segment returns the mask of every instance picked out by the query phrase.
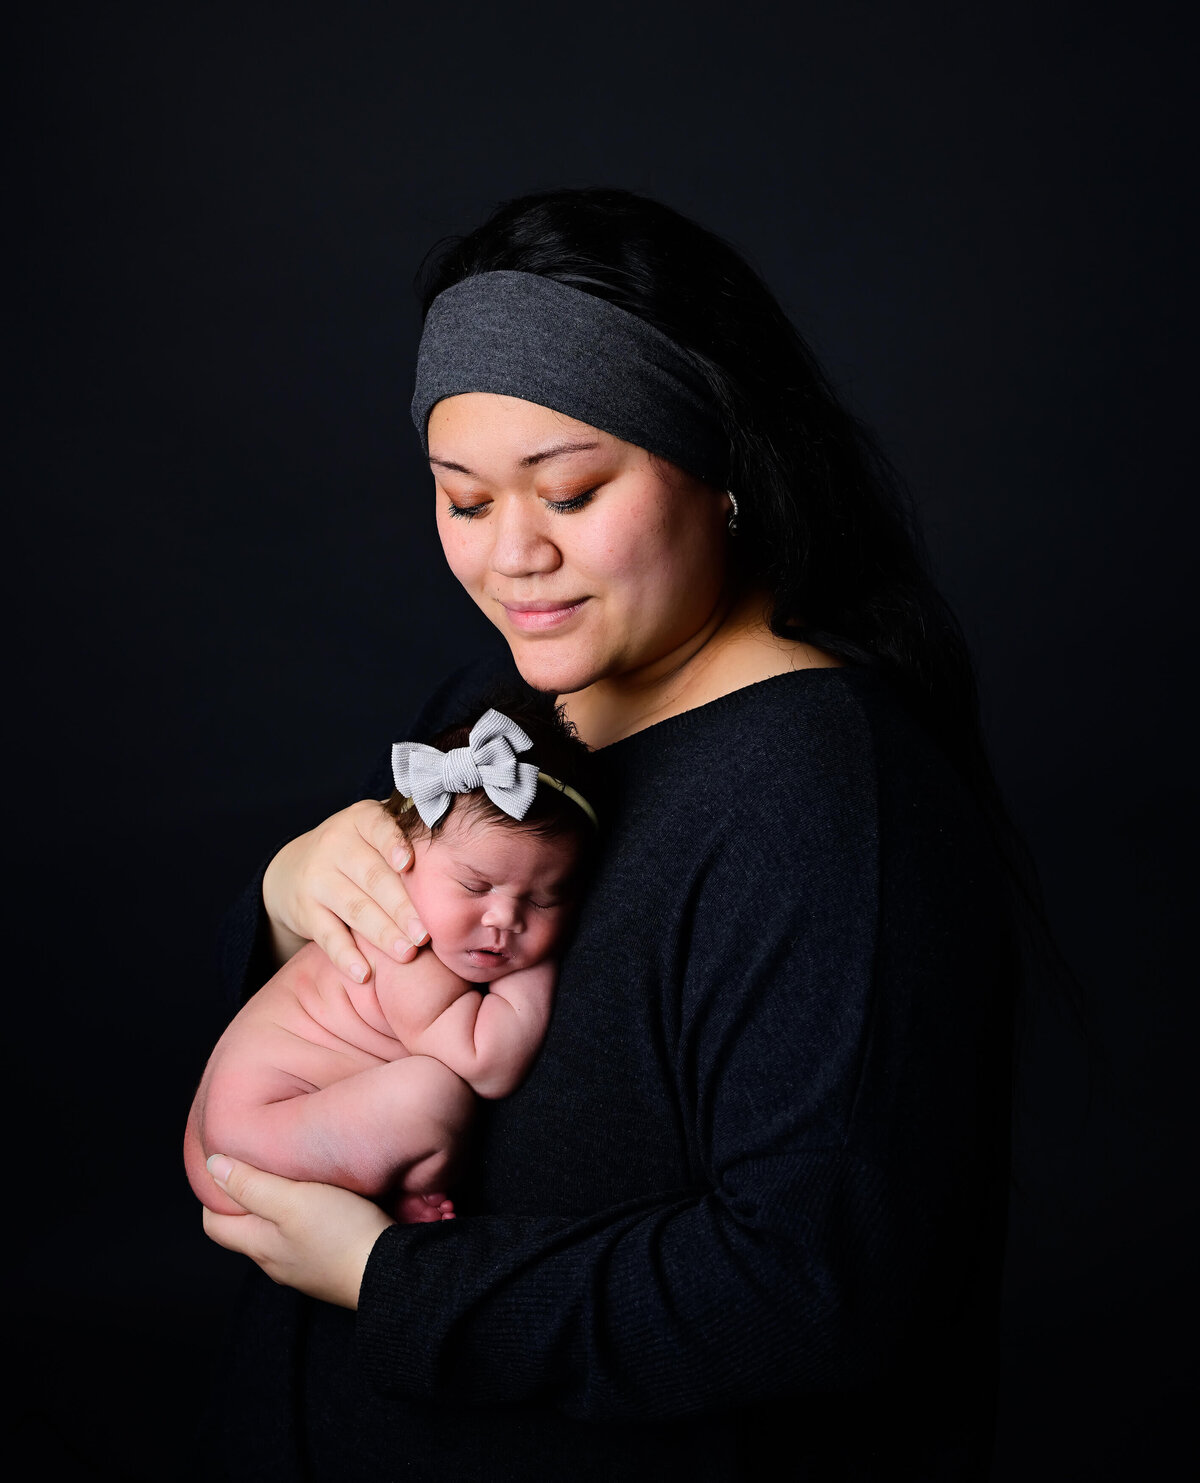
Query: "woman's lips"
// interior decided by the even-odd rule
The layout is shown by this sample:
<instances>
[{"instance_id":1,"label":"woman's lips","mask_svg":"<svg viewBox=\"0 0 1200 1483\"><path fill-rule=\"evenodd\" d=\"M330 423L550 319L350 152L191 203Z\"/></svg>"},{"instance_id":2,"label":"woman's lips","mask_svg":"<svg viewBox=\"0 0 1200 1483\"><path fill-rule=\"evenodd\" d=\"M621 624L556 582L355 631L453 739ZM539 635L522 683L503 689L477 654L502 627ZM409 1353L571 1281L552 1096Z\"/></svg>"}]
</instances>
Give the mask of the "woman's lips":
<instances>
[{"instance_id":1,"label":"woman's lips","mask_svg":"<svg viewBox=\"0 0 1200 1483\"><path fill-rule=\"evenodd\" d=\"M501 602L510 623L519 630L531 633L546 632L562 625L581 609L587 597L563 602L540 601L520 602Z\"/></svg>"}]
</instances>

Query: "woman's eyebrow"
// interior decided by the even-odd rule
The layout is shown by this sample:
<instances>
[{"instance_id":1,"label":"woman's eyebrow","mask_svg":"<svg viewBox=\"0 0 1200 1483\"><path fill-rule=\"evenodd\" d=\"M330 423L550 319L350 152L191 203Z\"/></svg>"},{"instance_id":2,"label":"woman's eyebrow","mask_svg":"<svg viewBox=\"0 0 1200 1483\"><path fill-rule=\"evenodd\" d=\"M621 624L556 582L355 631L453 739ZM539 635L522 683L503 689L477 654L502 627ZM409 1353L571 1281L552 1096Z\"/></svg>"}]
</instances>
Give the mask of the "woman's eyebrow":
<instances>
[{"instance_id":1,"label":"woman's eyebrow","mask_svg":"<svg viewBox=\"0 0 1200 1483\"><path fill-rule=\"evenodd\" d=\"M556 444L540 451L523 457L519 462L522 467L532 466L556 457L580 451L593 450L601 445L595 441L569 442Z\"/></svg>"},{"instance_id":2,"label":"woman's eyebrow","mask_svg":"<svg viewBox=\"0 0 1200 1483\"><path fill-rule=\"evenodd\" d=\"M577 452L591 450L601 446L597 441L559 443L525 456L518 460L518 467L530 467L560 456ZM428 459L431 464L457 471L472 477L479 477L470 469L456 462L439 458L431 454Z\"/></svg>"}]
</instances>

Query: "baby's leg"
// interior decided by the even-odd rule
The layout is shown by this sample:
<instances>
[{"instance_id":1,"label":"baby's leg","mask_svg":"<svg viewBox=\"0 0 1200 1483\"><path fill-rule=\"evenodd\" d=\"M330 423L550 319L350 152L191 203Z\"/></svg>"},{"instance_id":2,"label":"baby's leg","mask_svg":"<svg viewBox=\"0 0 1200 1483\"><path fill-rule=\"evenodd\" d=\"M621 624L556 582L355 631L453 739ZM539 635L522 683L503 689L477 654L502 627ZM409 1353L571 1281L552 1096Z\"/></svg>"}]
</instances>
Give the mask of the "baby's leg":
<instances>
[{"instance_id":1,"label":"baby's leg","mask_svg":"<svg viewBox=\"0 0 1200 1483\"><path fill-rule=\"evenodd\" d=\"M213 1067L211 1061L205 1072L189 1112L184 1137L184 1160L186 1173L193 1192L205 1207L217 1214L243 1214L245 1210L220 1189L207 1170L206 1159L210 1154L224 1151L219 1142L205 1136L208 1124L207 1108L209 1093L213 1080Z\"/></svg>"},{"instance_id":2,"label":"baby's leg","mask_svg":"<svg viewBox=\"0 0 1200 1483\"><path fill-rule=\"evenodd\" d=\"M441 1062L427 1056L411 1056L352 1074L322 1089L290 1095L267 1103L239 1106L236 1098L223 1097L220 1109L211 1101L205 1114L204 1141L208 1152L220 1151L289 1178L333 1184L374 1198L401 1184L407 1193L423 1195L444 1189L451 1163L469 1124L475 1097L466 1083Z\"/></svg>"}]
</instances>

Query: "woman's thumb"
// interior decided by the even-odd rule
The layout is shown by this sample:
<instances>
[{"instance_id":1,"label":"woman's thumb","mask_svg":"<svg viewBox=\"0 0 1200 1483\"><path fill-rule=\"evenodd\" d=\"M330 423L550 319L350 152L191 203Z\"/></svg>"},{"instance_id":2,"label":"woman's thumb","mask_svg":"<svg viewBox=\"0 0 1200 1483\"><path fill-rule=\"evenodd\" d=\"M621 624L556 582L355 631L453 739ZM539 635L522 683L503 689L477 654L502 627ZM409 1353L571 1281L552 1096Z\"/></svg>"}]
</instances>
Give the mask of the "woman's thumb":
<instances>
[{"instance_id":1,"label":"woman's thumb","mask_svg":"<svg viewBox=\"0 0 1200 1483\"><path fill-rule=\"evenodd\" d=\"M208 1171L213 1178L222 1188L227 1190L227 1182L234 1169L234 1163L229 1157L219 1153L215 1153L208 1157L206 1164Z\"/></svg>"},{"instance_id":2,"label":"woman's thumb","mask_svg":"<svg viewBox=\"0 0 1200 1483\"><path fill-rule=\"evenodd\" d=\"M224 1154L214 1153L205 1161L208 1171L218 1186L245 1210L262 1215L267 1213L263 1207L270 1204L269 1191L263 1186L271 1177L247 1164L236 1161Z\"/></svg>"}]
</instances>

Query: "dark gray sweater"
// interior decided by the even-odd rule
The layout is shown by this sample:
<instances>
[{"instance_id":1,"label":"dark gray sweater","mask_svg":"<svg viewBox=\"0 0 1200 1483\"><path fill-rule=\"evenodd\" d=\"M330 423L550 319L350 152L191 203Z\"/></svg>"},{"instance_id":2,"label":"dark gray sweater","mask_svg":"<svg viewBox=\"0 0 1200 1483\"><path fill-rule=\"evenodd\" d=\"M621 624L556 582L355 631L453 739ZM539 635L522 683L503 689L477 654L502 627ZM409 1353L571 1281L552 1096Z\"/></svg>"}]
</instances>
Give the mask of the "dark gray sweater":
<instances>
[{"instance_id":1,"label":"dark gray sweater","mask_svg":"<svg viewBox=\"0 0 1200 1483\"><path fill-rule=\"evenodd\" d=\"M445 1479L731 1479L758 1475L782 1446L790 1479L985 1478L991 1403L991 1353L1004 1212L1012 947L1006 891L983 823L950 766L874 671L835 668L782 675L661 723L595 754L597 801L606 823L602 862L562 968L550 1032L529 1079L511 1099L481 1106L475 1178L460 1194L459 1221L385 1231L368 1263L357 1316L309 1302L254 1275L234 1338L207 1476L350 1480L435 1472ZM226 949L232 976L251 990L264 973L257 885L233 919ZM480 706L484 677L476 668L441 689L408 736L423 737Z\"/></svg>"}]
</instances>

